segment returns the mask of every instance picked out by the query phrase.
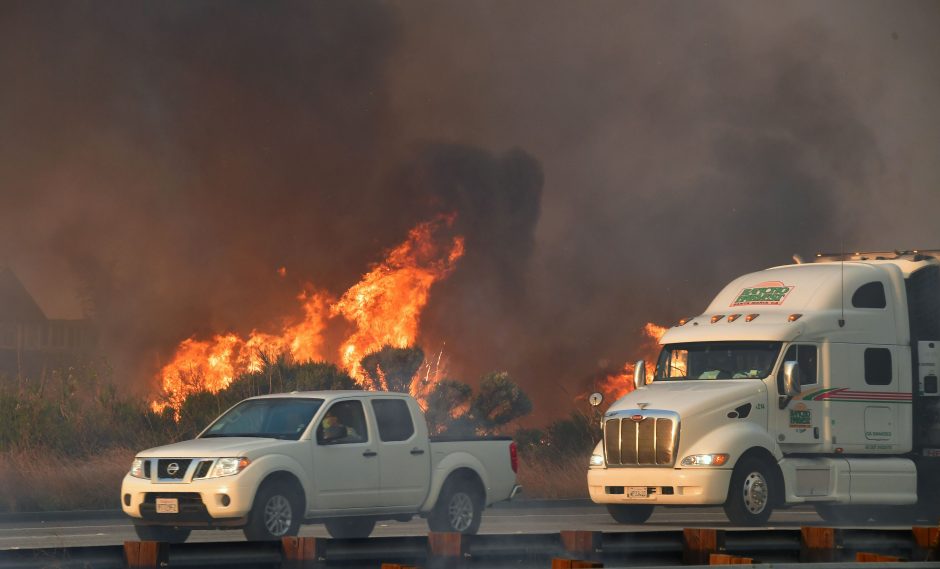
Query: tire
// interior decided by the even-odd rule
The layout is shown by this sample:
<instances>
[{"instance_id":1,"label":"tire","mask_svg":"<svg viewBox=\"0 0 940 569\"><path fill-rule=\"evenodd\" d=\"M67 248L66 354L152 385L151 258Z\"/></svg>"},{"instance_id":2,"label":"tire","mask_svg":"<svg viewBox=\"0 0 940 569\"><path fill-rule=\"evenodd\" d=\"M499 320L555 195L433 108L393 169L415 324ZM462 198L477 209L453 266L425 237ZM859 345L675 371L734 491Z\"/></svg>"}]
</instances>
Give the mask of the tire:
<instances>
[{"instance_id":1,"label":"tire","mask_svg":"<svg viewBox=\"0 0 940 569\"><path fill-rule=\"evenodd\" d=\"M303 514L302 501L299 491L291 484L267 482L261 487L256 495L247 526L243 530L246 538L250 541L266 541L277 540L287 536L296 536L302 521Z\"/></svg>"},{"instance_id":2,"label":"tire","mask_svg":"<svg viewBox=\"0 0 940 569\"><path fill-rule=\"evenodd\" d=\"M361 517L355 518L340 518L331 520L327 520L324 524L331 537L340 539L349 538L367 538L373 530L376 523L374 519Z\"/></svg>"},{"instance_id":3,"label":"tire","mask_svg":"<svg viewBox=\"0 0 940 569\"><path fill-rule=\"evenodd\" d=\"M641 524L647 521L653 512L654 506L650 505L635 505L613 504L608 504L607 509L612 518L617 522L621 524Z\"/></svg>"},{"instance_id":4,"label":"tire","mask_svg":"<svg viewBox=\"0 0 940 569\"><path fill-rule=\"evenodd\" d=\"M772 474L772 470L764 461L753 458L747 458L738 462L732 474L727 500L724 505L725 513L731 522L738 525L757 526L764 525L769 519L773 509L774 501L778 491L775 487L775 479Z\"/></svg>"},{"instance_id":5,"label":"tire","mask_svg":"<svg viewBox=\"0 0 940 569\"><path fill-rule=\"evenodd\" d=\"M168 526L140 525L135 524L134 527L136 534L141 541L151 541L169 543L182 543L186 541L191 533L191 529Z\"/></svg>"},{"instance_id":6,"label":"tire","mask_svg":"<svg viewBox=\"0 0 940 569\"><path fill-rule=\"evenodd\" d=\"M446 482L433 509L428 516L428 525L431 531L438 532L457 532L471 535L477 533L482 520L483 496L479 489L470 481L453 479Z\"/></svg>"}]
</instances>

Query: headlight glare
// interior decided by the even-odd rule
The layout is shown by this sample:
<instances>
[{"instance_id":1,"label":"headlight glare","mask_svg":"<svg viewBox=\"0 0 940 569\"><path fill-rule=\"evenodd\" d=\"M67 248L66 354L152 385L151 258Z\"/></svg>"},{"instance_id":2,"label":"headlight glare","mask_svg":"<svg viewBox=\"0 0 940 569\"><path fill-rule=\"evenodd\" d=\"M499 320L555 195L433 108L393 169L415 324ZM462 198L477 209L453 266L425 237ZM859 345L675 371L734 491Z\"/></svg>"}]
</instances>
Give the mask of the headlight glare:
<instances>
[{"instance_id":1,"label":"headlight glare","mask_svg":"<svg viewBox=\"0 0 940 569\"><path fill-rule=\"evenodd\" d=\"M699 455L691 455L682 459L681 466L721 466L727 463L731 455L725 454L703 454Z\"/></svg>"},{"instance_id":2,"label":"headlight glare","mask_svg":"<svg viewBox=\"0 0 940 569\"><path fill-rule=\"evenodd\" d=\"M590 458L590 466L604 466L605 463L603 455L597 454L593 454Z\"/></svg>"},{"instance_id":3,"label":"headlight glare","mask_svg":"<svg viewBox=\"0 0 940 569\"><path fill-rule=\"evenodd\" d=\"M244 457L227 457L218 459L211 472L209 478L229 476L235 475L239 473L250 464L250 460Z\"/></svg>"},{"instance_id":4,"label":"headlight glare","mask_svg":"<svg viewBox=\"0 0 940 569\"><path fill-rule=\"evenodd\" d=\"M129 474L134 477L141 478L145 478L144 471L144 459L138 458L134 458L134 459L130 468Z\"/></svg>"}]
</instances>

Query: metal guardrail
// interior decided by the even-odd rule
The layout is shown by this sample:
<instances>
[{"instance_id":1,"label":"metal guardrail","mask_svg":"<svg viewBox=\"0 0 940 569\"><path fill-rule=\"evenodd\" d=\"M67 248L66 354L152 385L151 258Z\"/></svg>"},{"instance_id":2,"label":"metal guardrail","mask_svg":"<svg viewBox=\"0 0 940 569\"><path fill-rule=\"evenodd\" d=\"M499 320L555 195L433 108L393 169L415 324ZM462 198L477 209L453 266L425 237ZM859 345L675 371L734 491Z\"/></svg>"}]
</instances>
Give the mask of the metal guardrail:
<instances>
[{"instance_id":1,"label":"metal guardrail","mask_svg":"<svg viewBox=\"0 0 940 569\"><path fill-rule=\"evenodd\" d=\"M127 569L238 567L301 569L379 569L383 563L427 568L541 568L590 565L564 564L572 559L594 562L594 566L619 567L702 565L731 556L739 561L751 559L754 567L798 563L853 563L859 553L892 556L940 568L939 528L887 529L842 529L806 527L799 529L745 530L696 529L607 533L601 532L573 531L550 534L483 535L467 536L453 533L432 533L425 537L381 537L361 539L286 538L281 542L214 542L171 544L148 542L127 542L122 546L108 546L0 551L0 565L3 569L70 568Z\"/></svg>"}]
</instances>

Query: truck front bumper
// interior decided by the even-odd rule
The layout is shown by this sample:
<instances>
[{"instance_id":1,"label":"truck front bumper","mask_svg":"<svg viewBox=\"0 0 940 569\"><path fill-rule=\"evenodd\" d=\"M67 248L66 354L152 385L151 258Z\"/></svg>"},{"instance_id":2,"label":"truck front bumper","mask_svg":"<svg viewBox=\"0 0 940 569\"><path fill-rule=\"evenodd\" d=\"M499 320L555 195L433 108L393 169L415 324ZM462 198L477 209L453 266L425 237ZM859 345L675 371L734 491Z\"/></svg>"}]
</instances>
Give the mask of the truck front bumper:
<instances>
[{"instance_id":1,"label":"truck front bumper","mask_svg":"<svg viewBox=\"0 0 940 569\"><path fill-rule=\"evenodd\" d=\"M126 475L122 483L121 502L123 511L137 523L145 524L199 527L237 527L245 525L254 499L255 485L250 483L242 485L236 484L235 477L227 477L194 481L189 483L159 483ZM156 498L176 498L178 506L178 513L157 513Z\"/></svg>"},{"instance_id":2,"label":"truck front bumper","mask_svg":"<svg viewBox=\"0 0 940 569\"><path fill-rule=\"evenodd\" d=\"M595 503L606 504L692 505L713 505L725 503L732 473L731 469L697 468L682 469L668 468L626 468L589 468L587 477L590 496ZM641 489L645 489L646 497L631 497L631 489L640 490L634 493L644 494Z\"/></svg>"}]
</instances>

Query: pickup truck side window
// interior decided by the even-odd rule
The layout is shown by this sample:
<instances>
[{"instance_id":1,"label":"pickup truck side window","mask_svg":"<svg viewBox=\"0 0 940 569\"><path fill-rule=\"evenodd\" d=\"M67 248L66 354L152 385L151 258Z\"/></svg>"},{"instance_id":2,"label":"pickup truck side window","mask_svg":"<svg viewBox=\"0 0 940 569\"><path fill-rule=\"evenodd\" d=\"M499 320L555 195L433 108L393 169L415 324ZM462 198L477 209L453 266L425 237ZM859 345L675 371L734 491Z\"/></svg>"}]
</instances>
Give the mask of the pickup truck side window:
<instances>
[{"instance_id":1,"label":"pickup truck side window","mask_svg":"<svg viewBox=\"0 0 940 569\"><path fill-rule=\"evenodd\" d=\"M401 399L373 399L372 404L376 417L380 438L382 442L403 441L409 439L415 433L411 415L406 402Z\"/></svg>"},{"instance_id":2,"label":"pickup truck side window","mask_svg":"<svg viewBox=\"0 0 940 569\"><path fill-rule=\"evenodd\" d=\"M869 308L882 309L886 307L886 298L883 283L876 281L863 285L856 290L852 298L852 306L858 308Z\"/></svg>"},{"instance_id":3,"label":"pickup truck side window","mask_svg":"<svg viewBox=\"0 0 940 569\"><path fill-rule=\"evenodd\" d=\"M316 430L316 439L318 444L325 445L347 444L368 442L368 432L363 409L361 401L356 400L335 402L327 411Z\"/></svg>"},{"instance_id":4,"label":"pickup truck side window","mask_svg":"<svg viewBox=\"0 0 940 569\"><path fill-rule=\"evenodd\" d=\"M818 381L817 368L817 349L815 345L800 344L796 344L789 347L784 357L783 362L792 361L796 361L799 367L800 385L807 385L816 384ZM783 386L783 365L781 364L778 374L778 385Z\"/></svg>"},{"instance_id":5,"label":"pickup truck side window","mask_svg":"<svg viewBox=\"0 0 940 569\"><path fill-rule=\"evenodd\" d=\"M865 365L865 380L868 385L890 385L893 379L891 353L889 349L881 348L867 348L864 353Z\"/></svg>"}]
</instances>

